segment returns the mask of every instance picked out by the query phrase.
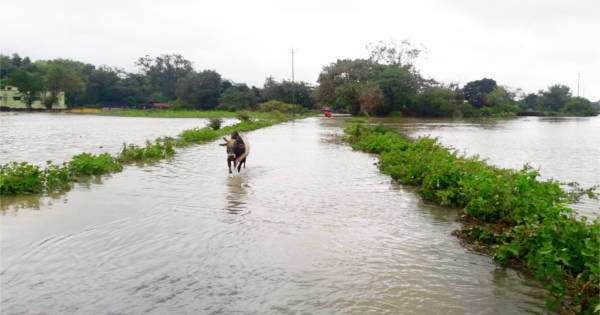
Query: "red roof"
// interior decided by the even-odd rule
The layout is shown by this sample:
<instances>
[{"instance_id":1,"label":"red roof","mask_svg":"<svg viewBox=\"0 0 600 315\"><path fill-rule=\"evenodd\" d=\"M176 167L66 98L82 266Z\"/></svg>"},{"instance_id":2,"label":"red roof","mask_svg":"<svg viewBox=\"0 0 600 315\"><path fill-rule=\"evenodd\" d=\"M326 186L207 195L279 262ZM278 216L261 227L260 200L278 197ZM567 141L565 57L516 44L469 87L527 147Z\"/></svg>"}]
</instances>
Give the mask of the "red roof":
<instances>
[{"instance_id":1,"label":"red roof","mask_svg":"<svg viewBox=\"0 0 600 315\"><path fill-rule=\"evenodd\" d=\"M169 104L167 103L153 103L153 107L157 109L165 109L169 108Z\"/></svg>"}]
</instances>

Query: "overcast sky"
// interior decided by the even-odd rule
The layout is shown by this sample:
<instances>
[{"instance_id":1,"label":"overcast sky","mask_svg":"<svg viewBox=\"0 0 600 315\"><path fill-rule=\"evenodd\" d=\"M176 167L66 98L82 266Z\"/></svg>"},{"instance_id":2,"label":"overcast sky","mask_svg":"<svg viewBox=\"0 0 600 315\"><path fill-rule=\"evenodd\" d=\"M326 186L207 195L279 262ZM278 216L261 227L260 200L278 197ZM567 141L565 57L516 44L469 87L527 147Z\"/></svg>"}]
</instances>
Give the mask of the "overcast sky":
<instances>
[{"instance_id":1,"label":"overcast sky","mask_svg":"<svg viewBox=\"0 0 600 315\"><path fill-rule=\"evenodd\" d=\"M416 44L424 44L429 51L416 63L423 75L445 82L464 83L486 77L495 79L499 84L533 93L556 83L566 84L577 94L577 72L581 73L580 94L594 101L600 100L600 0L517 0L485 1L481 0L349 1L304 0L300 1L267 0L251 1L131 1L127 0L81 1L1 1L0 23L3 28L0 47L3 54L15 52L33 59L69 58L97 65L105 64L136 72L134 61L145 54L153 56L165 53L179 53L192 61L196 70L215 69L226 79L261 86L267 76L271 75L280 80L291 78L291 48L295 49L296 79L314 84L323 66L342 58L363 58L369 56L365 46L371 42L407 39Z\"/></svg>"}]
</instances>

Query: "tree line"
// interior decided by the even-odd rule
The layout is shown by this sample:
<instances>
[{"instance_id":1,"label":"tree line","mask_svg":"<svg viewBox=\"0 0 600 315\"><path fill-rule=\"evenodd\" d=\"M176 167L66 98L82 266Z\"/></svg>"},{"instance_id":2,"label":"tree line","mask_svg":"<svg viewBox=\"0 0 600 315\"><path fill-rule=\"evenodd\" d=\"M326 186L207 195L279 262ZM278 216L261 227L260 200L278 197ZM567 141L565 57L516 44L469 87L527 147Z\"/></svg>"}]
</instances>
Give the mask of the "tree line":
<instances>
[{"instance_id":1,"label":"tree line","mask_svg":"<svg viewBox=\"0 0 600 315\"><path fill-rule=\"evenodd\" d=\"M261 88L224 79L214 70L195 71L191 62L178 54L165 54L155 57L148 56L140 57L135 63L138 73L129 73L121 69L104 66L97 67L93 65L67 59L43 60L33 62L27 57L0 55L1 84L18 86L27 105L38 99L50 109L56 102L58 93L64 90L68 107L95 106L123 106L132 107L153 102L169 102L171 109L225 110L258 109L258 104L273 100L288 103L294 102L305 108L327 106L337 111L348 112L354 115L393 115L435 117L465 117L512 116L518 113L528 113L540 115L597 115L598 110L588 99L573 96L568 86L560 84L553 85L544 90L526 95L519 89L514 90L499 84L491 78L484 78L466 83L463 87L456 83L444 83L422 76L414 63L425 50L407 41L394 41L368 44L370 54L367 58L349 59L340 59L323 67L319 74L316 88L305 82L278 81L268 76Z\"/></svg>"},{"instance_id":2,"label":"tree line","mask_svg":"<svg viewBox=\"0 0 600 315\"><path fill-rule=\"evenodd\" d=\"M106 66L97 67L91 64L65 59L43 60L32 62L29 57L23 58L16 53L9 56L0 54L0 82L2 86L10 85L18 88L29 109L34 101L39 100L49 109L56 104L59 92L65 92L66 103L70 107L133 107L156 102L169 102L172 109L225 110L249 110L258 108L258 104L273 100L292 103L293 93L297 105L312 109L315 105L311 96L314 88L306 82L277 81L272 77L267 77L262 88L255 87L225 79L217 72L213 70L196 71L189 60L178 54L164 54L157 57L144 56L139 58L135 63L138 69L138 73L129 73L122 69Z\"/></svg>"},{"instance_id":3,"label":"tree line","mask_svg":"<svg viewBox=\"0 0 600 315\"><path fill-rule=\"evenodd\" d=\"M317 103L326 104L337 110L346 110L354 115L387 115L396 113L404 116L449 117L511 116L520 113L536 113L542 115L570 114L575 115L597 115L597 110L590 101L582 97L573 97L569 88L561 84L552 85L545 90L523 96L521 90L512 90L505 86L498 85L494 79L486 78L469 82L462 87L455 83L442 83L430 78L423 77L413 63L423 53L424 48L416 46L407 41L397 42L393 41L388 43L382 42L368 45L371 51L369 58L349 59L342 59L325 66L318 77L318 84L314 96Z\"/></svg>"}]
</instances>

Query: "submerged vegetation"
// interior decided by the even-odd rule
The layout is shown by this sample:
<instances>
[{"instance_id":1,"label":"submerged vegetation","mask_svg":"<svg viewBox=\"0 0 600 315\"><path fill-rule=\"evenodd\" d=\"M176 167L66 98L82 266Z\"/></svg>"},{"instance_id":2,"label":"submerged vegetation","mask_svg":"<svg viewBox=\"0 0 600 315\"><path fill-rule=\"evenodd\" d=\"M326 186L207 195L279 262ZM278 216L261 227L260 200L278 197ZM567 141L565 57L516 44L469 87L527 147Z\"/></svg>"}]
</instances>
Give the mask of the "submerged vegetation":
<instances>
[{"instance_id":1,"label":"submerged vegetation","mask_svg":"<svg viewBox=\"0 0 600 315\"><path fill-rule=\"evenodd\" d=\"M600 310L600 220L590 221L586 218L577 219L567 205L569 195L561 189L559 182L538 180L539 173L527 166L518 171L492 167L478 158L465 156L456 151L444 147L435 140L427 137L412 141L382 126L368 127L361 124L353 124L345 130L348 135L346 139L355 149L380 155L379 169L399 182L419 187L418 192L423 198L443 205L463 208L464 212L458 218L466 224L454 233L469 247L491 255L500 264L531 271L548 289L552 297L547 303L550 308L561 306L568 312L591 313Z\"/></svg>"},{"instance_id":2,"label":"submerged vegetation","mask_svg":"<svg viewBox=\"0 0 600 315\"><path fill-rule=\"evenodd\" d=\"M88 153L84 153L74 156L71 161L57 165L48 160L45 168L25 162L18 163L14 162L0 165L0 195L20 195L69 190L78 177L92 175L99 175L123 171L123 164L139 162L155 161L171 157L176 154L175 147L181 147L213 141L223 136L228 135L235 131L247 132L297 118L302 118L307 116L284 116L277 112L278 119L268 120L260 120L242 119L238 124L213 131L210 127L193 129L183 131L177 138L163 137L157 139L153 142L147 141L145 146L139 146L132 144L124 144L120 153L115 157L107 153L96 155Z\"/></svg>"},{"instance_id":3,"label":"submerged vegetation","mask_svg":"<svg viewBox=\"0 0 600 315\"><path fill-rule=\"evenodd\" d=\"M107 153L96 155L88 153L83 153L78 155L73 156L72 160L61 165L54 164L50 161L47 161L46 168L42 169L38 166L24 162L19 163L15 162L0 165L0 195L20 195L47 192L67 190L71 189L71 184L80 176L105 174L109 173L120 172L124 167L113 157Z\"/></svg>"}]
</instances>

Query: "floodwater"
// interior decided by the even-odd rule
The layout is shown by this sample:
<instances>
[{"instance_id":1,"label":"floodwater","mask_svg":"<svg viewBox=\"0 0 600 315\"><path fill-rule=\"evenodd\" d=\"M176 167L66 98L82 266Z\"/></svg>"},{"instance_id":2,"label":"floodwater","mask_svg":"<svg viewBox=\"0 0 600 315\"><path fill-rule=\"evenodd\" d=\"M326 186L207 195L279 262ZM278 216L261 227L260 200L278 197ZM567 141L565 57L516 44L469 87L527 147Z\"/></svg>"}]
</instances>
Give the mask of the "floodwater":
<instances>
[{"instance_id":1,"label":"floodwater","mask_svg":"<svg viewBox=\"0 0 600 315\"><path fill-rule=\"evenodd\" d=\"M85 152L99 154L107 152L113 155L117 154L122 148L124 141L128 144L144 145L146 140L154 141L156 138L166 136L174 137L184 130L197 127L201 128L207 125L209 119L181 119L101 116L91 115L36 113L2 112L0 116L0 164L15 161L42 164L49 160L58 163L71 160L72 156ZM232 124L234 119L225 119L223 125Z\"/></svg>"},{"instance_id":2,"label":"floodwater","mask_svg":"<svg viewBox=\"0 0 600 315\"><path fill-rule=\"evenodd\" d=\"M520 169L527 163L534 168L539 170L542 179L553 179L563 183L576 182L585 188L600 185L600 116L593 117L524 117L506 120L490 121L446 120L393 118L373 119L371 123L382 123L413 137L428 136L437 137L442 144L455 148L469 155L478 154L490 164L503 168ZM580 214L593 218L600 216L600 202L583 197L580 202L572 207Z\"/></svg>"},{"instance_id":3,"label":"floodwater","mask_svg":"<svg viewBox=\"0 0 600 315\"><path fill-rule=\"evenodd\" d=\"M225 150L216 142L182 149L171 159L143 167L127 166L123 172L77 184L68 193L39 197L3 198L0 220L0 314L13 314L339 314L387 313L392 314L494 314L545 313L545 291L528 277L495 265L491 259L464 249L450 233L460 226L455 220L456 210L424 203L410 188L399 186L377 170L375 156L353 151L338 141L345 123L343 118L326 119L314 117L258 130L246 135L253 148L246 169L228 176ZM119 119L112 117L104 121L107 128L122 124ZM163 128L176 128L167 124L182 124L179 119L164 122Z\"/></svg>"}]
</instances>

